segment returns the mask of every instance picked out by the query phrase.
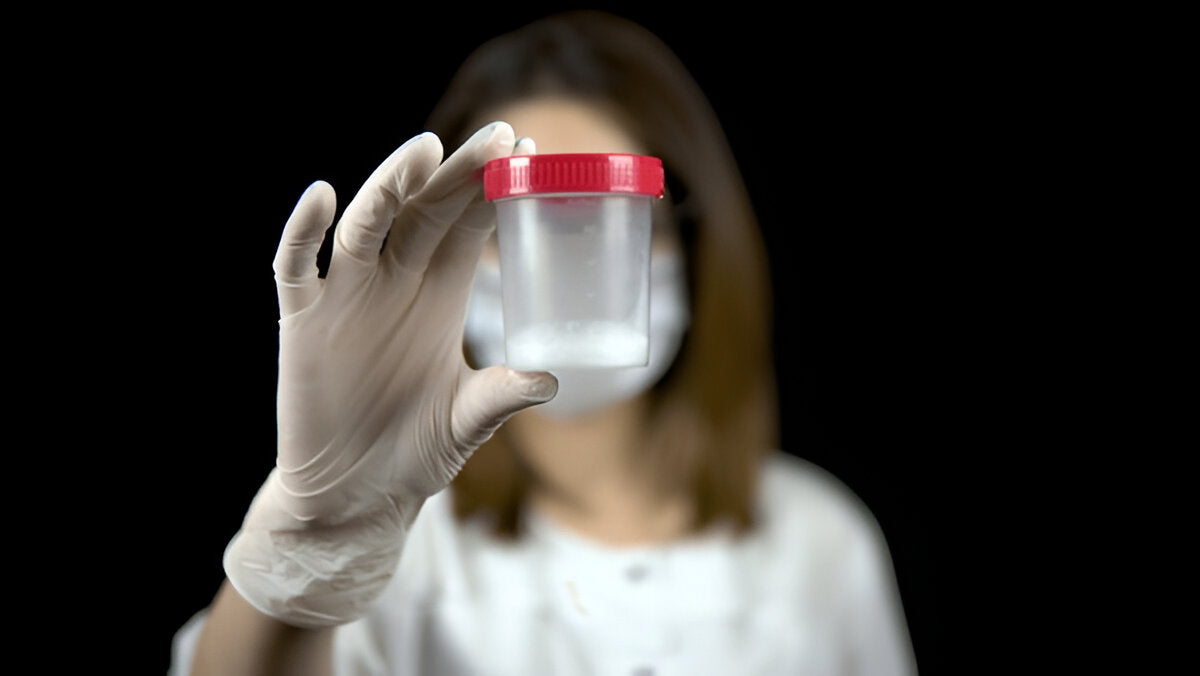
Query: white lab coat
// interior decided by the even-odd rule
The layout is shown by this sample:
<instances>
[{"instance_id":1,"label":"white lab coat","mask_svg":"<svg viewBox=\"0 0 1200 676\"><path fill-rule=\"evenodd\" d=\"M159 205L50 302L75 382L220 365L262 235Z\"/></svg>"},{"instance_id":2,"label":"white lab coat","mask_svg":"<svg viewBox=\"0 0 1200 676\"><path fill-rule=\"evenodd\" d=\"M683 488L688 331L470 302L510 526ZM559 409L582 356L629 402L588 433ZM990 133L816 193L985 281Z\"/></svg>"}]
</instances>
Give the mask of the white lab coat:
<instances>
[{"instance_id":1,"label":"white lab coat","mask_svg":"<svg viewBox=\"0 0 1200 676\"><path fill-rule=\"evenodd\" d=\"M756 531L739 539L720 529L666 546L611 548L575 536L532 514L527 536L512 544L496 540L479 524L456 522L446 491L427 501L410 534L397 575L369 615L336 630L334 671L339 675L467 675L676 676L786 674L889 676L917 673L888 549L874 518L842 484L814 465L777 452L765 463ZM185 674L204 615L200 613L176 634L172 674Z\"/></svg>"}]
</instances>

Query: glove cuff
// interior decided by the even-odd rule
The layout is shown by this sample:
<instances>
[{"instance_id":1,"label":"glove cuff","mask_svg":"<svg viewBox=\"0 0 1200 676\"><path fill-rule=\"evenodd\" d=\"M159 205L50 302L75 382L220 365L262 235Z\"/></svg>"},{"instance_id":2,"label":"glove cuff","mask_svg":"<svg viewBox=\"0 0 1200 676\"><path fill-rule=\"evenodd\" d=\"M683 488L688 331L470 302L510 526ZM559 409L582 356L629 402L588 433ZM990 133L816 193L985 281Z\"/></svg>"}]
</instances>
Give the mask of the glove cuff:
<instances>
[{"instance_id":1,"label":"glove cuff","mask_svg":"<svg viewBox=\"0 0 1200 676\"><path fill-rule=\"evenodd\" d=\"M362 617L388 584L397 568L406 535L419 506L409 510L393 502L382 511L359 516L332 526L302 521L287 515L271 497L276 476L272 474L252 505L242 526L225 549L223 564L227 578L240 595L258 611L287 624L304 628L321 628L344 624Z\"/></svg>"}]
</instances>

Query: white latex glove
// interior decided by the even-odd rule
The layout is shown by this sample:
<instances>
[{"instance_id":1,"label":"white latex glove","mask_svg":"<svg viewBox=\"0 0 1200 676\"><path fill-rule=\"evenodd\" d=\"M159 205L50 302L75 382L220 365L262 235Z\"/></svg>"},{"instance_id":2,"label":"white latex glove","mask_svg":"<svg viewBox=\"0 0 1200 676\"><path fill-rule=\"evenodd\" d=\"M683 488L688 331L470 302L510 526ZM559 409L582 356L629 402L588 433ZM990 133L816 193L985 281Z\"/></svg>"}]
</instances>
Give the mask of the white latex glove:
<instances>
[{"instance_id":1,"label":"white latex glove","mask_svg":"<svg viewBox=\"0 0 1200 676\"><path fill-rule=\"evenodd\" d=\"M550 373L516 373L502 366L475 371L466 364L462 349L463 318L473 275L484 244L494 226L494 209L484 201L478 170L490 159L534 150L526 141L516 148L512 127L500 121L481 129L443 163L442 143L433 133L417 136L398 149L370 176L336 225L332 257L325 280L317 277L316 256L336 210L331 186L317 181L304 193L286 224L274 265L281 312L277 464L253 501L242 526L225 551L226 576L243 597L262 612L295 626L316 627L345 623L362 615L393 574L408 530L426 498L447 486L477 447L517 410L552 399L558 384Z\"/></svg>"}]
</instances>

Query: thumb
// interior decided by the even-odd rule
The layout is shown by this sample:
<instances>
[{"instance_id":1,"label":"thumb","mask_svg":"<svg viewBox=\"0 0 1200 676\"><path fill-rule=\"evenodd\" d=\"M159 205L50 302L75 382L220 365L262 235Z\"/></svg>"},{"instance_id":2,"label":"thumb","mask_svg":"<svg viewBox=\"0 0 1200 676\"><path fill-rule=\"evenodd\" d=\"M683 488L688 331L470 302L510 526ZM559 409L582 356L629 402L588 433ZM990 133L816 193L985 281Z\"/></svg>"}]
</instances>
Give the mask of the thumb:
<instances>
[{"instance_id":1,"label":"thumb","mask_svg":"<svg viewBox=\"0 0 1200 676\"><path fill-rule=\"evenodd\" d=\"M557 393L558 381L550 372L516 371L498 364L481 370L468 370L453 406L451 424L454 441L473 450L490 438L503 422L517 412L528 407L548 401Z\"/></svg>"}]
</instances>

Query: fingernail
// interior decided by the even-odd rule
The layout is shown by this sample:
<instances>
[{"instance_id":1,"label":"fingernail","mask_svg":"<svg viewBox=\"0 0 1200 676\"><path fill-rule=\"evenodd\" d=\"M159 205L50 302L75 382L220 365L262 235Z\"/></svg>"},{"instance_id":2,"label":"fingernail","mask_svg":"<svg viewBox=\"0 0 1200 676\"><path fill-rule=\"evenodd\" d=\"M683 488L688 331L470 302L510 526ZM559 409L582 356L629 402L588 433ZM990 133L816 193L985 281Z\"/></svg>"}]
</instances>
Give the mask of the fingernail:
<instances>
[{"instance_id":1,"label":"fingernail","mask_svg":"<svg viewBox=\"0 0 1200 676\"><path fill-rule=\"evenodd\" d=\"M514 371L522 377L524 393L528 400L542 402L548 401L556 395L559 384L557 378L547 372L524 372Z\"/></svg>"}]
</instances>

